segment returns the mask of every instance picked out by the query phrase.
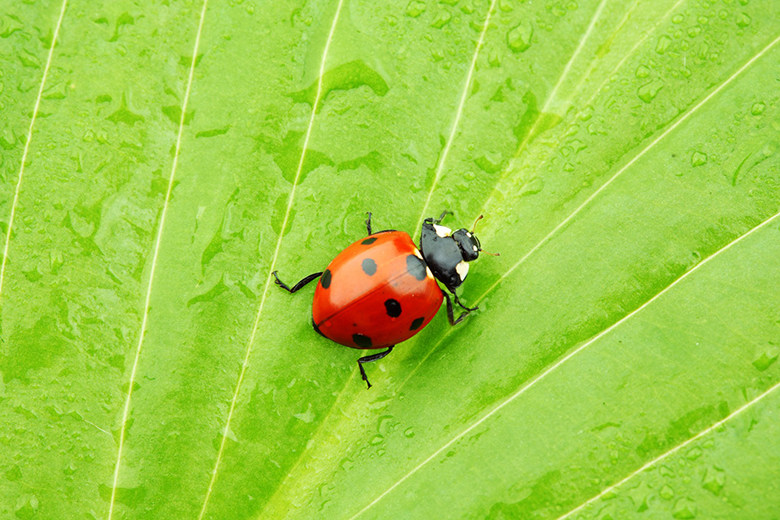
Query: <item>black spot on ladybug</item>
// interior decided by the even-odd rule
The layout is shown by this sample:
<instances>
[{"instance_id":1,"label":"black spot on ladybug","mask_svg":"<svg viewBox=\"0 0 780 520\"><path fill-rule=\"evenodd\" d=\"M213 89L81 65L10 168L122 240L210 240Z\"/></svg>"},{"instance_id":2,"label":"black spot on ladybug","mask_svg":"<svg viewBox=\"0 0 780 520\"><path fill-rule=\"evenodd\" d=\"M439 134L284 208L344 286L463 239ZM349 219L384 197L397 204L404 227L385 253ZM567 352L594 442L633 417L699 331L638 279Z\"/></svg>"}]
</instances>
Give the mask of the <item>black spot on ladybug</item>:
<instances>
[{"instance_id":1,"label":"black spot on ladybug","mask_svg":"<svg viewBox=\"0 0 780 520\"><path fill-rule=\"evenodd\" d=\"M373 346L372 343L371 338L362 334L353 334L352 338L354 343L361 348L369 348Z\"/></svg>"},{"instance_id":2,"label":"black spot on ladybug","mask_svg":"<svg viewBox=\"0 0 780 520\"><path fill-rule=\"evenodd\" d=\"M331 283L332 276L330 271L327 268L323 273L323 274L320 281L321 285L324 289L328 289Z\"/></svg>"},{"instance_id":3,"label":"black spot on ladybug","mask_svg":"<svg viewBox=\"0 0 780 520\"><path fill-rule=\"evenodd\" d=\"M410 274L418 280L423 281L426 277L426 266L423 260L419 258L416 255L412 254L407 256L407 268Z\"/></svg>"},{"instance_id":4,"label":"black spot on ladybug","mask_svg":"<svg viewBox=\"0 0 780 520\"><path fill-rule=\"evenodd\" d=\"M424 317L420 317L420 318L415 319L412 323L409 330L412 331L416 330L421 326L424 321Z\"/></svg>"},{"instance_id":5,"label":"black spot on ladybug","mask_svg":"<svg viewBox=\"0 0 780 520\"><path fill-rule=\"evenodd\" d=\"M389 299L384 302L387 314L391 317L395 318L401 315L402 311L400 303L394 299Z\"/></svg>"},{"instance_id":6,"label":"black spot on ladybug","mask_svg":"<svg viewBox=\"0 0 780 520\"><path fill-rule=\"evenodd\" d=\"M323 337L327 338L321 331L313 319L313 317L311 322L314 329L317 333Z\"/></svg>"},{"instance_id":7,"label":"black spot on ladybug","mask_svg":"<svg viewBox=\"0 0 780 520\"><path fill-rule=\"evenodd\" d=\"M373 237L366 239L361 242L362 245L370 245L374 243L377 239L376 237Z\"/></svg>"},{"instance_id":8,"label":"black spot on ladybug","mask_svg":"<svg viewBox=\"0 0 780 520\"><path fill-rule=\"evenodd\" d=\"M362 263L362 268L365 273L370 276L376 274L377 266L374 260L370 258L365 258Z\"/></svg>"}]
</instances>

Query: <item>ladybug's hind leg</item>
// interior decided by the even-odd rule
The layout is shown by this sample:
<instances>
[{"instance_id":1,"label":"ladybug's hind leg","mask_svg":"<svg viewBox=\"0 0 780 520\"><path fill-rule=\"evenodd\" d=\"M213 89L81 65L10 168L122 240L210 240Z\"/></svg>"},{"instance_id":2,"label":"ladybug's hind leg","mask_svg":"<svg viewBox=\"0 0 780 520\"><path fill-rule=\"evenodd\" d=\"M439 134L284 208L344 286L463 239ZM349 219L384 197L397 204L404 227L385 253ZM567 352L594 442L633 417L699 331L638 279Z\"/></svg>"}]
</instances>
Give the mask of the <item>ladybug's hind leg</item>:
<instances>
[{"instance_id":1,"label":"ladybug's hind leg","mask_svg":"<svg viewBox=\"0 0 780 520\"><path fill-rule=\"evenodd\" d=\"M446 301L447 310L447 314L448 320L451 326L453 326L459 323L467 316L473 311L477 310L478 307L473 308L469 308L462 305L455 294L454 296L456 303L466 310L462 313L456 318L454 317L454 313L452 301L452 297L446 292L442 290L444 296Z\"/></svg>"},{"instance_id":2,"label":"ladybug's hind leg","mask_svg":"<svg viewBox=\"0 0 780 520\"><path fill-rule=\"evenodd\" d=\"M275 278L275 283L283 289L290 293L294 293L296 292L312 281L320 277L324 273L322 272L314 273L305 277L297 283L291 288L283 282L280 279L277 274L277 270L272 273Z\"/></svg>"},{"instance_id":3,"label":"ladybug's hind leg","mask_svg":"<svg viewBox=\"0 0 780 520\"><path fill-rule=\"evenodd\" d=\"M367 212L368 217L366 221L365 222L367 230L367 233L369 236L372 235L372 229L371 222L372 214L371 212Z\"/></svg>"},{"instance_id":4,"label":"ladybug's hind leg","mask_svg":"<svg viewBox=\"0 0 780 520\"><path fill-rule=\"evenodd\" d=\"M363 357L358 359L359 368L361 373L362 379L367 383L369 390L372 386L369 382L365 371L363 365L365 363L376 361L386 356L393 350L394 346L390 346L387 350L378 354Z\"/></svg>"}]
</instances>

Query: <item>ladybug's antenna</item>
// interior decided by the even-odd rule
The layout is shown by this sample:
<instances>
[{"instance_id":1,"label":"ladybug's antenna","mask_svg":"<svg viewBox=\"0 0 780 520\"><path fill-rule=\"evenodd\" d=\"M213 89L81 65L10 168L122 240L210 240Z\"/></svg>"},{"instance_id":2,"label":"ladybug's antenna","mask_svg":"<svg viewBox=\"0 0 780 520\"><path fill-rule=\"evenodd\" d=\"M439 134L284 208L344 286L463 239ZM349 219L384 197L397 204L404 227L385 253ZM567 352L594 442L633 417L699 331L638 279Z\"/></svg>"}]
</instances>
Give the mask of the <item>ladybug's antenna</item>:
<instances>
[{"instance_id":1,"label":"ladybug's antenna","mask_svg":"<svg viewBox=\"0 0 780 520\"><path fill-rule=\"evenodd\" d=\"M481 245L479 244L479 240L477 240L477 244L480 252L493 256L500 256L500 253L490 253L481 248ZM475 221L472 227L471 233L474 234L476 227L477 223L482 219L484 218L484 215L480 215ZM476 237L472 237L475 238L476 240Z\"/></svg>"},{"instance_id":2,"label":"ladybug's antenna","mask_svg":"<svg viewBox=\"0 0 780 520\"><path fill-rule=\"evenodd\" d=\"M475 220L475 221L472 227L471 233L474 234L476 227L477 223L485 216L481 215Z\"/></svg>"}]
</instances>

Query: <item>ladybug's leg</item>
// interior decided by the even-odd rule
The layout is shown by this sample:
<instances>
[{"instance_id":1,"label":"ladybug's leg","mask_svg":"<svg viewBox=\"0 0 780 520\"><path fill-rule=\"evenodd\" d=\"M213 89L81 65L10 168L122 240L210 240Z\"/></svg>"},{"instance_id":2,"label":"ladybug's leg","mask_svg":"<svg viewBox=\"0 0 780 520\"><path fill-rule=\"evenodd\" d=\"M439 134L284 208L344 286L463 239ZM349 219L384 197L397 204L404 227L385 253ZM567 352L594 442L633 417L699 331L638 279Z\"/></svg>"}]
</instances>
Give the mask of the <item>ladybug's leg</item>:
<instances>
[{"instance_id":1,"label":"ladybug's leg","mask_svg":"<svg viewBox=\"0 0 780 520\"><path fill-rule=\"evenodd\" d=\"M448 322L453 326L461 322L465 317L469 315L472 310L476 310L477 308L471 309L464 307L467 310L459 315L456 319L454 316L454 313L451 296L446 292L442 290L442 292L446 300ZM455 296L456 300L457 302L457 296Z\"/></svg>"},{"instance_id":2,"label":"ladybug's leg","mask_svg":"<svg viewBox=\"0 0 780 520\"><path fill-rule=\"evenodd\" d=\"M478 310L478 307L470 308L462 304L456 294L453 293L453 297L456 304L458 305L462 308L468 311L474 311Z\"/></svg>"},{"instance_id":3,"label":"ladybug's leg","mask_svg":"<svg viewBox=\"0 0 780 520\"><path fill-rule=\"evenodd\" d=\"M385 357L387 355L393 350L394 346L390 346L387 350L381 353L369 356L366 356L358 359L359 368L363 379L367 384L369 389L373 386L369 382L363 366L364 363L373 362Z\"/></svg>"},{"instance_id":4,"label":"ladybug's leg","mask_svg":"<svg viewBox=\"0 0 780 520\"><path fill-rule=\"evenodd\" d=\"M367 230L368 235L372 235L372 231L371 220L372 214L371 212L367 212L368 217L366 221L365 222Z\"/></svg>"},{"instance_id":5,"label":"ladybug's leg","mask_svg":"<svg viewBox=\"0 0 780 520\"><path fill-rule=\"evenodd\" d=\"M276 270L272 273L275 278L275 283L283 289L291 293L295 293L309 283L314 280L321 276L323 272L314 273L304 278L297 283L291 288L281 281L278 276Z\"/></svg>"},{"instance_id":6,"label":"ladybug's leg","mask_svg":"<svg viewBox=\"0 0 780 520\"><path fill-rule=\"evenodd\" d=\"M452 212L448 210L444 210L442 214L438 217L440 218L434 220L433 222L434 224L438 224L444 219L447 214L452 214Z\"/></svg>"}]
</instances>

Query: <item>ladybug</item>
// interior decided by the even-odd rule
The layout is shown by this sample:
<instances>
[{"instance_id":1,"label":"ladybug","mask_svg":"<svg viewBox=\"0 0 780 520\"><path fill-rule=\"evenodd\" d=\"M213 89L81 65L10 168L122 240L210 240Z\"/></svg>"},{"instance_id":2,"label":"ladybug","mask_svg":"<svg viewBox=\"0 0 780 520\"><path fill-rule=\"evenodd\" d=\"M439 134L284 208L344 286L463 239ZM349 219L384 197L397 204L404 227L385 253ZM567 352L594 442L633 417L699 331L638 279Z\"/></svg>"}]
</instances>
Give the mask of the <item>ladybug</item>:
<instances>
[{"instance_id":1,"label":"ladybug","mask_svg":"<svg viewBox=\"0 0 780 520\"><path fill-rule=\"evenodd\" d=\"M371 388L363 364L381 359L391 352L395 345L410 338L422 330L434 317L442 303L446 300L448 321L453 326L460 322L471 312L478 309L464 306L455 293L467 276L470 262L477 259L482 248L473 230L482 215L475 222L472 231L461 229L454 231L439 224L449 212L445 211L438 219L428 218L423 222L419 249L406 232L393 230L372 232L370 211L366 223L368 237L355 242L341 252L324 270L307 276L291 287L282 282L276 270L272 273L278 286L293 294L315 279L321 278L315 290L312 313L312 325L317 333L342 345L358 349L388 349L383 352L357 359L363 381ZM464 310L456 319L453 309L453 301ZM443 291L437 281L447 289Z\"/></svg>"}]
</instances>

